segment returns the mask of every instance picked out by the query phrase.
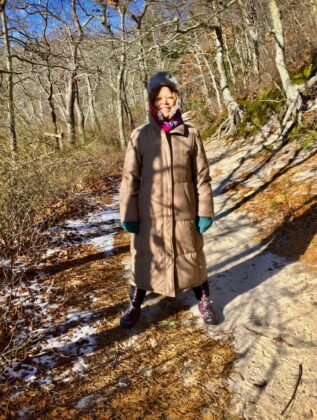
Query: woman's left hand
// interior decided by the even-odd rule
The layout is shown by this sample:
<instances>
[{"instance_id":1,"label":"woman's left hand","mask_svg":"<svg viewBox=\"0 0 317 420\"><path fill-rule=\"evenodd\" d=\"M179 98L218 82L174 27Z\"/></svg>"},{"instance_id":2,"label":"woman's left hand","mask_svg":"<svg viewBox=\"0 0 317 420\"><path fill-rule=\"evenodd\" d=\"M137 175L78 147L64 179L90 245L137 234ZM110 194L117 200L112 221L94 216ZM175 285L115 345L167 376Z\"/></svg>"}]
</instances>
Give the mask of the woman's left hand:
<instances>
[{"instance_id":1,"label":"woman's left hand","mask_svg":"<svg viewBox=\"0 0 317 420\"><path fill-rule=\"evenodd\" d=\"M138 234L139 232L139 221L132 221L130 222L122 222L121 225L122 229L123 229L130 233Z\"/></svg>"},{"instance_id":2,"label":"woman's left hand","mask_svg":"<svg viewBox=\"0 0 317 420\"><path fill-rule=\"evenodd\" d=\"M213 223L213 219L210 217L204 217L198 216L196 219L196 228L197 232L201 234L205 232Z\"/></svg>"}]
</instances>

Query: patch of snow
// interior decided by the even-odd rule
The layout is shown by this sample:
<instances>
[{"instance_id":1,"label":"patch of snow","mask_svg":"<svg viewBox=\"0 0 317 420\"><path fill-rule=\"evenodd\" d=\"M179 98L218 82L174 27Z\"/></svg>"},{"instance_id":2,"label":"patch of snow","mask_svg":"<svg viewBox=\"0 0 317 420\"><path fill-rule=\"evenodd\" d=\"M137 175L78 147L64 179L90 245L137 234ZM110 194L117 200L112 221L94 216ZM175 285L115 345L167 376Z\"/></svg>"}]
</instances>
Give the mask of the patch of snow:
<instances>
[{"instance_id":1,"label":"patch of snow","mask_svg":"<svg viewBox=\"0 0 317 420\"><path fill-rule=\"evenodd\" d=\"M79 409L81 409L85 408L86 404L93 398L93 395L87 395L83 397L82 397L78 402L75 407Z\"/></svg>"},{"instance_id":2,"label":"patch of snow","mask_svg":"<svg viewBox=\"0 0 317 420\"><path fill-rule=\"evenodd\" d=\"M83 320L84 321L88 321L93 317L93 313L91 312L79 311L81 312L71 312L66 315L66 319L69 321L79 321Z\"/></svg>"},{"instance_id":3,"label":"patch of snow","mask_svg":"<svg viewBox=\"0 0 317 420\"><path fill-rule=\"evenodd\" d=\"M73 365L72 370L75 373L79 375L81 375L88 370L89 366L84 360L82 357L80 358L79 358L77 362Z\"/></svg>"},{"instance_id":4,"label":"patch of snow","mask_svg":"<svg viewBox=\"0 0 317 420\"><path fill-rule=\"evenodd\" d=\"M84 355L89 355L93 354L96 347L96 340L92 337L87 337L85 340L85 344L82 345L79 350L79 354Z\"/></svg>"},{"instance_id":5,"label":"patch of snow","mask_svg":"<svg viewBox=\"0 0 317 420\"><path fill-rule=\"evenodd\" d=\"M59 231L63 232L63 228L60 226L54 226L50 228L50 231Z\"/></svg>"},{"instance_id":6,"label":"patch of snow","mask_svg":"<svg viewBox=\"0 0 317 420\"><path fill-rule=\"evenodd\" d=\"M45 253L45 257L48 257L61 251L63 249L59 247L54 247L56 248L48 248Z\"/></svg>"},{"instance_id":7,"label":"patch of snow","mask_svg":"<svg viewBox=\"0 0 317 420\"><path fill-rule=\"evenodd\" d=\"M13 362L11 366L5 369L4 373L9 376L13 378L17 378L22 379L26 382L32 382L36 379L37 368L28 364L24 363Z\"/></svg>"},{"instance_id":8,"label":"patch of snow","mask_svg":"<svg viewBox=\"0 0 317 420\"><path fill-rule=\"evenodd\" d=\"M37 356L32 358L32 359L35 363L45 365L46 367L53 368L56 366L56 359L55 355L47 355L43 354L45 355L37 355Z\"/></svg>"},{"instance_id":9,"label":"patch of snow","mask_svg":"<svg viewBox=\"0 0 317 420\"><path fill-rule=\"evenodd\" d=\"M18 411L18 417L27 417L31 416L32 412L34 409L33 405L32 407L23 408L23 409Z\"/></svg>"},{"instance_id":10,"label":"patch of snow","mask_svg":"<svg viewBox=\"0 0 317 420\"><path fill-rule=\"evenodd\" d=\"M83 377L86 373L89 367L89 364L85 361L83 357L80 357L73 365L71 368L67 369L59 374L59 375L55 377L55 379L62 382L67 383L73 382L78 376Z\"/></svg>"},{"instance_id":11,"label":"patch of snow","mask_svg":"<svg viewBox=\"0 0 317 420\"><path fill-rule=\"evenodd\" d=\"M67 332L56 337L51 337L46 340L46 343L42 344L42 350L53 350L72 355L83 354L91 354L96 346L96 340L90 336L97 332L96 328L85 325L68 331Z\"/></svg>"},{"instance_id":12,"label":"patch of snow","mask_svg":"<svg viewBox=\"0 0 317 420\"><path fill-rule=\"evenodd\" d=\"M128 385L124 382L120 380L117 384L117 387L122 388L128 387L126 386Z\"/></svg>"},{"instance_id":13,"label":"patch of snow","mask_svg":"<svg viewBox=\"0 0 317 420\"><path fill-rule=\"evenodd\" d=\"M114 238L114 225L118 225L120 218L118 207L119 197L116 195L113 199L112 203L106 208L92 212L87 215L87 222L85 222L81 219L74 219L67 221L66 225L67 227L75 230L82 238L82 242L88 243L93 245L107 253L111 252L113 250Z\"/></svg>"},{"instance_id":14,"label":"patch of snow","mask_svg":"<svg viewBox=\"0 0 317 420\"><path fill-rule=\"evenodd\" d=\"M52 385L52 380L50 376L48 374L46 377L38 379L36 382L44 388L48 389L50 388L49 385Z\"/></svg>"},{"instance_id":15,"label":"patch of snow","mask_svg":"<svg viewBox=\"0 0 317 420\"><path fill-rule=\"evenodd\" d=\"M92 245L94 245L99 248L100 248L105 252L109 252L113 250L114 240L113 235L106 237L108 236L104 236L99 238L95 238L89 241Z\"/></svg>"},{"instance_id":16,"label":"patch of snow","mask_svg":"<svg viewBox=\"0 0 317 420\"><path fill-rule=\"evenodd\" d=\"M0 302L4 307L7 301L32 318L32 326L28 325L29 320L22 318L15 322L16 332L14 339L16 344L35 335L42 338L29 352L28 362L14 362L3 371L0 380L6 380L10 378L20 379L28 383L37 382L41 387L49 389L52 384L52 380L59 378L64 382L71 382L76 376L85 374L89 365L85 360L88 355L93 354L96 348L96 340L94 336L97 332L97 327L101 322L96 320L93 327L87 324L94 320L94 313L73 308L64 315L64 320L58 320L60 327L54 328L53 323L56 318L55 312L61 307L57 300L53 304L51 294L54 289L54 280L45 279L48 273L40 272L30 281L20 283L12 291L8 286L1 289ZM114 234L118 226L119 220L118 204L120 196L116 195L111 203L107 208L89 213L85 220L71 220L66 223L67 227L74 230L78 242L89 243L108 253L113 250ZM58 226L50 229L52 236L52 243L54 243L54 232L58 237L60 246L49 248L44 255L47 257L57 253L63 251L63 245L69 246L73 241L67 240L68 229ZM60 357L65 357L65 355L79 358L72 367L53 377L53 370L58 366ZM92 292L89 297L92 303L99 299ZM19 417L28 416L28 409L21 410Z\"/></svg>"}]
</instances>

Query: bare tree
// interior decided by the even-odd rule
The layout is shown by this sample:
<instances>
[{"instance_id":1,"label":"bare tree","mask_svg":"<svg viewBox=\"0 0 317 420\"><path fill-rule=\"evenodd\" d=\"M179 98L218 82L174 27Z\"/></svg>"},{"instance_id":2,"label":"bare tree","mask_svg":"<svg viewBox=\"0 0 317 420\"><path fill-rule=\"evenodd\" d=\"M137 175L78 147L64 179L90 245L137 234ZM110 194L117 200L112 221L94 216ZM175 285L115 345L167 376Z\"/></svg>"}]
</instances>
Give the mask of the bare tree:
<instances>
[{"instance_id":1,"label":"bare tree","mask_svg":"<svg viewBox=\"0 0 317 420\"><path fill-rule=\"evenodd\" d=\"M273 32L275 43L276 54L275 57L275 61L281 80L288 104L288 108L283 121L281 131L281 136L285 135L286 133L296 120L299 114L300 109L302 105L302 94L306 88L316 83L317 79L317 75L313 76L310 80L302 84L297 84L293 83L286 65L285 54L285 47L284 32L281 17L281 12L276 1L277 0L269 0L269 8L273 25Z\"/></svg>"},{"instance_id":2,"label":"bare tree","mask_svg":"<svg viewBox=\"0 0 317 420\"><path fill-rule=\"evenodd\" d=\"M233 97L230 90L229 85L227 74L224 62L224 49L221 26L214 26L214 36L216 48L216 61L219 74L220 86L223 97L228 113L228 119L229 123L228 128L228 133L231 133L235 131L238 124L240 123L243 116L243 113L238 104Z\"/></svg>"},{"instance_id":3,"label":"bare tree","mask_svg":"<svg viewBox=\"0 0 317 420\"><path fill-rule=\"evenodd\" d=\"M124 131L124 121L123 116L124 110L122 89L123 91L124 77L124 73L126 70L126 59L127 55L126 48L126 18L128 3L128 1L124 2L108 2L112 3L118 12L120 23L119 32L115 35L111 28L111 25L108 19L107 12L107 2L103 3L102 8L103 14L102 23L113 40L113 45L118 47L118 68L115 87L116 93L117 116L119 132L119 143L122 149L124 149L126 145L126 141Z\"/></svg>"},{"instance_id":4,"label":"bare tree","mask_svg":"<svg viewBox=\"0 0 317 420\"><path fill-rule=\"evenodd\" d=\"M138 40L139 53L139 57L138 62L141 75L142 88L145 119L148 123L149 119L149 101L147 88L148 76L148 67L146 57L146 51L142 31L142 27L145 15L147 10L149 6L149 1L145 1L142 8L141 13L137 16L133 14L131 16L136 23L136 32Z\"/></svg>"},{"instance_id":5,"label":"bare tree","mask_svg":"<svg viewBox=\"0 0 317 420\"><path fill-rule=\"evenodd\" d=\"M201 61L200 57L197 51L195 44L194 45L194 54L196 62L198 67L202 82L203 89L203 93L205 97L206 101L208 105L208 108L212 115L214 112L214 110L212 102L210 97L207 83L205 75Z\"/></svg>"},{"instance_id":6,"label":"bare tree","mask_svg":"<svg viewBox=\"0 0 317 420\"><path fill-rule=\"evenodd\" d=\"M8 81L8 115L9 135L12 154L13 158L17 152L17 138L15 116L14 91L13 68L11 49L9 36L9 32L7 22L6 8L7 4L7 0L0 0L0 14L2 25L2 31L4 39L5 52L6 58L6 66Z\"/></svg>"},{"instance_id":7,"label":"bare tree","mask_svg":"<svg viewBox=\"0 0 317 420\"><path fill-rule=\"evenodd\" d=\"M254 0L238 0L241 10L244 22L245 27L247 31L248 36L246 40L248 46L250 45L252 63L252 67L256 75L258 76L260 75L259 62L260 57L259 56L259 36L257 28L257 20L256 9L255 5Z\"/></svg>"},{"instance_id":8,"label":"bare tree","mask_svg":"<svg viewBox=\"0 0 317 420\"><path fill-rule=\"evenodd\" d=\"M48 83L47 89L43 82L42 86L47 95L47 100L49 105L54 135L58 149L62 150L64 146L63 141L63 133L59 131L57 121L57 116L55 103L54 98L54 91L55 89L52 72L52 67L50 62L51 54L51 48L50 43L47 36L48 24L49 13L48 12L48 0L46 0L45 8L43 13L40 13L44 21L43 37L43 41L46 47L47 51L44 55L44 59L46 63L46 75ZM49 132L45 134L50 135Z\"/></svg>"}]
</instances>

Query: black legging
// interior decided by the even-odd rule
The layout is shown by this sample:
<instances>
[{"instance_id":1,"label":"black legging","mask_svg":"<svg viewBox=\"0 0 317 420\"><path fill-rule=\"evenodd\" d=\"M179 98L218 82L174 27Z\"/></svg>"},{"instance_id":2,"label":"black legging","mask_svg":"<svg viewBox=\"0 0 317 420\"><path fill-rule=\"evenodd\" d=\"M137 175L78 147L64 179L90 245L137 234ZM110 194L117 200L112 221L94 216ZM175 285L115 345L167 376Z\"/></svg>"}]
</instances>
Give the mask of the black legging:
<instances>
[{"instance_id":1,"label":"black legging","mask_svg":"<svg viewBox=\"0 0 317 420\"><path fill-rule=\"evenodd\" d=\"M192 288L192 289L194 293L196 298L200 301L202 296L203 291L204 292L206 296L210 297L209 285L207 279L202 285L195 287Z\"/></svg>"},{"instance_id":2,"label":"black legging","mask_svg":"<svg viewBox=\"0 0 317 420\"><path fill-rule=\"evenodd\" d=\"M146 294L146 290L142 289L136 287L131 285L130 292L130 301L133 303L140 305L142 304L145 298ZM206 280L202 285L194 287L192 289L194 293L197 300L201 300L202 295L203 291L204 291L207 296L210 296L208 281Z\"/></svg>"}]
</instances>

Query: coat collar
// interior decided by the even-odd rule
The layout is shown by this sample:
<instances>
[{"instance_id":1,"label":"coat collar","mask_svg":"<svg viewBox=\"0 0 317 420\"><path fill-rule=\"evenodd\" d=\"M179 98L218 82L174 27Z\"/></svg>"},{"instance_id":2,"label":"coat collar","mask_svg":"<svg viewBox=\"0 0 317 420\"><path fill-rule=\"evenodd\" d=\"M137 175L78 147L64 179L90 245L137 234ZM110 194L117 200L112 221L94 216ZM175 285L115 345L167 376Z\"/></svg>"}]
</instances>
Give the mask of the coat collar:
<instances>
[{"instance_id":1,"label":"coat collar","mask_svg":"<svg viewBox=\"0 0 317 420\"><path fill-rule=\"evenodd\" d=\"M168 133L172 134L179 134L184 135L185 133L185 128L184 124L182 124L178 126L173 129Z\"/></svg>"}]
</instances>

